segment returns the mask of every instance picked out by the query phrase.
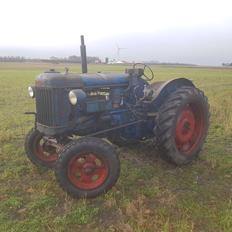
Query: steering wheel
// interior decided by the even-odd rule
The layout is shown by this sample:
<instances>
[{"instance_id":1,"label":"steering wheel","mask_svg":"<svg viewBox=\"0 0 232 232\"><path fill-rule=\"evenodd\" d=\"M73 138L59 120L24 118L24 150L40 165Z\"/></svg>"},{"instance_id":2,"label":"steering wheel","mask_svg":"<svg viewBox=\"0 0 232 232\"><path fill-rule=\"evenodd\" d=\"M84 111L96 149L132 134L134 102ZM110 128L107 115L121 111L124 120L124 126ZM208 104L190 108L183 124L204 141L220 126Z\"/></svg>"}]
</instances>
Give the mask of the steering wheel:
<instances>
[{"instance_id":1,"label":"steering wheel","mask_svg":"<svg viewBox=\"0 0 232 232\"><path fill-rule=\"evenodd\" d=\"M154 78L154 74L151 68L149 68L151 67L147 65L142 63L135 63L134 65L133 63L133 68L137 68L135 67L139 65L142 66L143 66L143 75L147 81L152 81ZM150 73L150 75L146 75L145 72L146 69L148 69Z\"/></svg>"}]
</instances>

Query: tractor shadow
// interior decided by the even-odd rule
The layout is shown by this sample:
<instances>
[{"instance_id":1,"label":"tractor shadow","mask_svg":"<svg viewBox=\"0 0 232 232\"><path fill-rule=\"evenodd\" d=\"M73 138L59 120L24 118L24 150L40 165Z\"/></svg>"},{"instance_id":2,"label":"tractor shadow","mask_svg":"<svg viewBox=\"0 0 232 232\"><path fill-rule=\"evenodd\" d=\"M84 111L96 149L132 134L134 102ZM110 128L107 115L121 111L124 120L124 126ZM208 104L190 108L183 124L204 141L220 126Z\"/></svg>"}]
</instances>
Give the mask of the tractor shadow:
<instances>
[{"instance_id":1,"label":"tractor shadow","mask_svg":"<svg viewBox=\"0 0 232 232\"><path fill-rule=\"evenodd\" d=\"M125 147L119 148L119 153L121 158L125 160L131 161L133 163L142 164L140 165L146 164L150 164L154 165L155 164L168 166L170 168L174 168L176 167L174 164L168 163L162 158L157 148L153 143L152 141L145 141L134 145L129 145Z\"/></svg>"},{"instance_id":2,"label":"tractor shadow","mask_svg":"<svg viewBox=\"0 0 232 232\"><path fill-rule=\"evenodd\" d=\"M136 195L136 193L139 193L147 195L151 194L153 196L158 186L160 193L163 192L165 193L168 192L173 194L185 192L195 192L195 187L189 184L200 178L195 170L200 170L206 166L202 160L198 160L194 161L189 164L181 166L178 166L169 162L163 158L162 158L157 149L151 141L147 141L136 145L124 147L119 149L120 153L119 154L122 166L121 173L121 182L120 186L124 189L124 193L127 197Z\"/></svg>"}]
</instances>

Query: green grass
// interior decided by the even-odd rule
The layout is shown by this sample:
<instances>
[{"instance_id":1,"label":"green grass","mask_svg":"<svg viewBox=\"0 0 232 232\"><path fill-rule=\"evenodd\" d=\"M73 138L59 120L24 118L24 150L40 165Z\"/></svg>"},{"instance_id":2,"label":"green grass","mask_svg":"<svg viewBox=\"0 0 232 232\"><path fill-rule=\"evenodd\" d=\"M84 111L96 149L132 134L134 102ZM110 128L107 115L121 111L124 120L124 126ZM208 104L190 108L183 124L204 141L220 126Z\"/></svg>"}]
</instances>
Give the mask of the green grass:
<instances>
[{"instance_id":1,"label":"green grass","mask_svg":"<svg viewBox=\"0 0 232 232\"><path fill-rule=\"evenodd\" d=\"M142 144L135 147L128 147L120 150L121 170L121 175L115 187L105 195L91 200L75 200L66 195L57 185L52 171L39 170L30 163L26 157L23 148L24 137L26 133L33 125L33 118L22 113L34 110L34 101L29 98L27 92L28 85L33 83L35 76L48 68L53 67L62 71L65 65L0 63L0 231L112 231L136 232L173 231L183 232L196 231L212 232L223 231L232 231L232 93L232 69L212 68L152 66L157 80L164 80L179 77L186 77L192 79L197 86L205 91L211 106L211 124L206 144L200 158L189 165L181 167L176 167L161 160L159 156L151 144ZM91 72L101 71L112 72L120 72L124 71L125 66L101 65L91 65L89 68ZM71 71L80 72L80 67L75 65L68 65Z\"/></svg>"}]
</instances>

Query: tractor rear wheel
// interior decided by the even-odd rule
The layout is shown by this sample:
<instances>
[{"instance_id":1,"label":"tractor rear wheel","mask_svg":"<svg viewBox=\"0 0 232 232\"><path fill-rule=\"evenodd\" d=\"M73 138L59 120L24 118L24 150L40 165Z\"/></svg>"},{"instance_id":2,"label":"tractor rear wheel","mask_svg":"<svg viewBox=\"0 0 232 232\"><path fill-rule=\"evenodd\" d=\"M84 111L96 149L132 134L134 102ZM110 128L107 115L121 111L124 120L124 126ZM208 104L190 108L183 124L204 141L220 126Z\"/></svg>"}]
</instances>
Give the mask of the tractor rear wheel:
<instances>
[{"instance_id":1,"label":"tractor rear wheel","mask_svg":"<svg viewBox=\"0 0 232 232\"><path fill-rule=\"evenodd\" d=\"M99 138L87 137L86 138L82 138L72 142L66 145L61 153L59 158L57 162L55 174L56 174L56 178L61 187L65 191L69 194L74 197L81 198L85 197L90 198L95 197L99 195L108 191L116 182L119 176L120 170L120 163L114 147L107 142Z\"/></svg>"},{"instance_id":2,"label":"tractor rear wheel","mask_svg":"<svg viewBox=\"0 0 232 232\"><path fill-rule=\"evenodd\" d=\"M178 165L185 164L190 162L194 159L197 158L202 148L204 142L207 135L209 124L209 105L207 99L202 91L194 87L184 86L171 93L167 99L160 108L157 119L157 126L154 130L154 132L157 136L158 145L158 149L163 157Z\"/></svg>"}]
</instances>

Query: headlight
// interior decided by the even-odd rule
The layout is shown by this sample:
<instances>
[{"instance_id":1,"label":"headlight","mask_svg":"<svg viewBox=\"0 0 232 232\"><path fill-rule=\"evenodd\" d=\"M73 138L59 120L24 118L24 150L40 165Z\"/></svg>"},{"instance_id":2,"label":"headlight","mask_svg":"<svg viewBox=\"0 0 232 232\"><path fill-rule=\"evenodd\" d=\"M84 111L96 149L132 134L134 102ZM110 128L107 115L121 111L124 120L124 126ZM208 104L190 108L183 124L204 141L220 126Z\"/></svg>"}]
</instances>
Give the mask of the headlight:
<instances>
[{"instance_id":1,"label":"headlight","mask_svg":"<svg viewBox=\"0 0 232 232\"><path fill-rule=\"evenodd\" d=\"M30 97L33 98L35 97L35 93L33 88L30 86L28 88L28 92Z\"/></svg>"},{"instance_id":2,"label":"headlight","mask_svg":"<svg viewBox=\"0 0 232 232\"><path fill-rule=\"evenodd\" d=\"M70 91L69 94L69 98L70 102L72 105L76 105L77 103L77 97L75 93L73 92L75 91Z\"/></svg>"}]
</instances>

